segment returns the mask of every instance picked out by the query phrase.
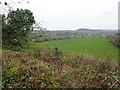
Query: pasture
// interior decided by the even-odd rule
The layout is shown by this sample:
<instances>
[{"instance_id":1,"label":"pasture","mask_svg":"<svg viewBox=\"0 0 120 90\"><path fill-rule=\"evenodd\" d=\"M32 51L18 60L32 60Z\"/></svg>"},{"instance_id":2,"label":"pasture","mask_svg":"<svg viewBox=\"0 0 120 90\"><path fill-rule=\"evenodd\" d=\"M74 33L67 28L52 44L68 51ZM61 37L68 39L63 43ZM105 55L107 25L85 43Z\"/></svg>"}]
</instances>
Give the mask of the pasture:
<instances>
[{"instance_id":1,"label":"pasture","mask_svg":"<svg viewBox=\"0 0 120 90\"><path fill-rule=\"evenodd\" d=\"M34 47L45 47L43 46L52 47L56 47L61 50L67 53L81 54L85 54L91 56L93 56L99 58L105 58L110 60L114 60L117 61L118 59L118 48L116 47L112 44L111 44L107 38L100 38L96 37L96 38L91 37L87 37L85 38L80 38L74 39L62 40L50 41L38 43L34 43L34 45L33 43Z\"/></svg>"}]
</instances>

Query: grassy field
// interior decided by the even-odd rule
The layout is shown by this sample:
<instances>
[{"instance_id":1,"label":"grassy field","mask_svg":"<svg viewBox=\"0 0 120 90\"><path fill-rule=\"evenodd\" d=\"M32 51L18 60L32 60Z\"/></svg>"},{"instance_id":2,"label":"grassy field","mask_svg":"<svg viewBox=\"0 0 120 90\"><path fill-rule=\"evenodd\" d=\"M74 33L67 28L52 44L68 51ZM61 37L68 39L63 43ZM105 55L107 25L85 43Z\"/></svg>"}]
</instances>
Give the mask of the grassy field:
<instances>
[{"instance_id":1,"label":"grassy field","mask_svg":"<svg viewBox=\"0 0 120 90\"><path fill-rule=\"evenodd\" d=\"M103 58L111 59L117 61L118 59L118 48L117 48L113 45L110 43L109 42L107 38L96 38L90 37L92 38L83 38L73 39L63 40L51 41L39 43L34 43L34 46L37 47L47 46L52 47L57 47L61 50L68 53L68 52L72 53L81 54L86 54L92 56Z\"/></svg>"}]
</instances>

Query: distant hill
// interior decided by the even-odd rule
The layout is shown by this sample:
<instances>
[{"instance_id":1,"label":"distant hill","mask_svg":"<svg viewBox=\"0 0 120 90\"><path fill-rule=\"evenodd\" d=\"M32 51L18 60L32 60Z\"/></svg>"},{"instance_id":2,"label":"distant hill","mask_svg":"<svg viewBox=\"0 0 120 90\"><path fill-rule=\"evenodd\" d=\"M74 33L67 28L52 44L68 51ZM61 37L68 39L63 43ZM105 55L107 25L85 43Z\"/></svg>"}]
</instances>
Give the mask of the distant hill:
<instances>
[{"instance_id":1,"label":"distant hill","mask_svg":"<svg viewBox=\"0 0 120 90\"><path fill-rule=\"evenodd\" d=\"M45 31L47 32L51 32L58 33L71 34L90 34L103 33L118 33L118 30L112 30L98 29L91 29L83 28L79 28L81 29L73 30L52 30L54 31L50 30ZM36 33L42 33L42 32L38 30L34 30L33 32Z\"/></svg>"},{"instance_id":2,"label":"distant hill","mask_svg":"<svg viewBox=\"0 0 120 90\"><path fill-rule=\"evenodd\" d=\"M77 29L76 31L83 32L118 32L118 30L111 30L99 29L92 29L80 28L81 29Z\"/></svg>"},{"instance_id":3,"label":"distant hill","mask_svg":"<svg viewBox=\"0 0 120 90\"><path fill-rule=\"evenodd\" d=\"M52 31L50 32L61 33L78 33L78 34L80 33L85 34L83 33L87 34L100 33L118 33L118 30L111 30L97 29L91 29L83 28L79 28L81 29L73 30L58 30Z\"/></svg>"}]
</instances>

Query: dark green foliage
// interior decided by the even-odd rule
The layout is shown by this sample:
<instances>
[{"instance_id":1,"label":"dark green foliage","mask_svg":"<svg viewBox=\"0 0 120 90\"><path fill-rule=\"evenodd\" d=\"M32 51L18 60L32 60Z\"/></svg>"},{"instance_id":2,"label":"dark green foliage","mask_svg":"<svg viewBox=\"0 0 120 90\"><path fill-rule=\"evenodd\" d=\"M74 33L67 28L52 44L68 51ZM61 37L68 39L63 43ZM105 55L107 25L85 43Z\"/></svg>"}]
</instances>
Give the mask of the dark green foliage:
<instances>
[{"instance_id":1,"label":"dark green foliage","mask_svg":"<svg viewBox=\"0 0 120 90\"><path fill-rule=\"evenodd\" d=\"M26 9L25 10L21 9L22 10L17 9L16 11L12 11L8 13L7 18L6 18L4 14L2 18L3 21L2 22L3 27L2 30L3 38L2 36L3 40L3 48L7 48L14 51L17 51L27 48L29 40L29 36L30 30L33 24L34 22L35 24L34 16L33 18L33 13L30 11Z\"/></svg>"}]
</instances>

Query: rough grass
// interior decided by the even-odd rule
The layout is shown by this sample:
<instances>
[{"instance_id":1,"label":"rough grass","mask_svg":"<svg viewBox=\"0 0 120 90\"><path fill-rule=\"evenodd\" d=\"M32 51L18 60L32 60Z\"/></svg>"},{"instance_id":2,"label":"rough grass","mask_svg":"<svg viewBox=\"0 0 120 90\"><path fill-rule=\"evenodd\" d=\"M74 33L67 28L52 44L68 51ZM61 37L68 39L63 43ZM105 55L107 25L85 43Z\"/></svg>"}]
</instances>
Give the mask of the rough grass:
<instances>
[{"instance_id":1,"label":"rough grass","mask_svg":"<svg viewBox=\"0 0 120 90\"><path fill-rule=\"evenodd\" d=\"M3 56L2 63L3 65L2 70L3 68L2 75L3 84L2 87L5 88L37 88L35 89L42 88L92 88L90 87L99 88L120 88L120 84L118 76L118 64L112 62L112 64L107 60L100 58L95 58L84 55L79 55L69 54L65 54L61 51L55 49L45 48L38 48L40 49L36 49L34 52L30 53L15 52L7 51L3 51Z\"/></svg>"},{"instance_id":2,"label":"rough grass","mask_svg":"<svg viewBox=\"0 0 120 90\"><path fill-rule=\"evenodd\" d=\"M57 47L61 49L63 51L67 52L67 53L69 52L79 54L86 54L92 56L104 58L110 59L116 61L118 60L118 48L111 44L107 38L102 38L93 37L89 38L81 38L77 39L61 40L51 41L39 43L34 43L33 46L35 47L46 46L53 47Z\"/></svg>"}]
</instances>

